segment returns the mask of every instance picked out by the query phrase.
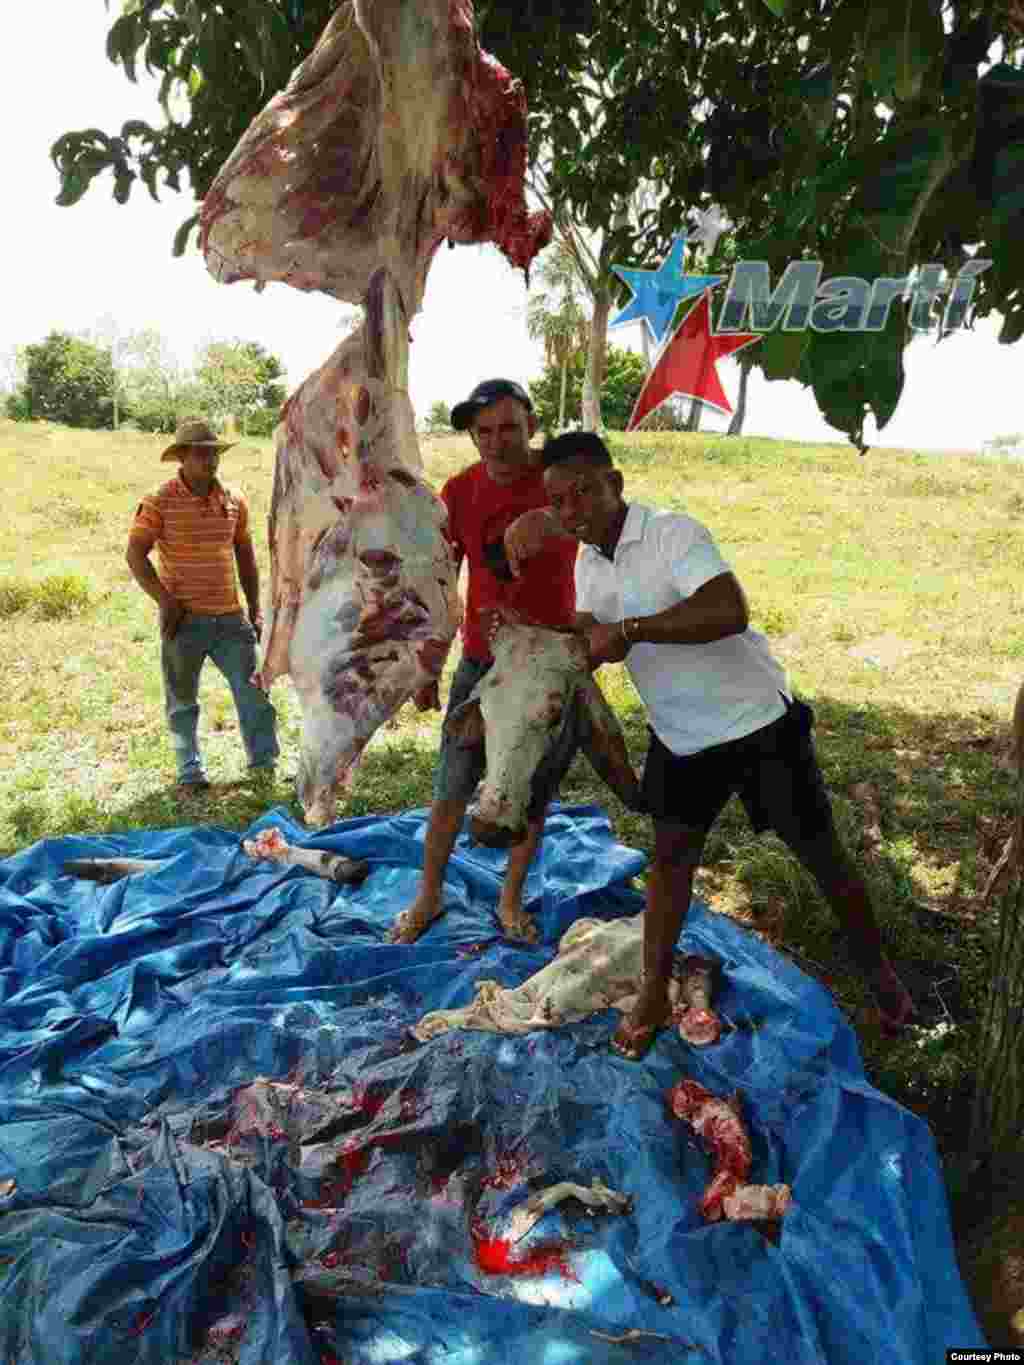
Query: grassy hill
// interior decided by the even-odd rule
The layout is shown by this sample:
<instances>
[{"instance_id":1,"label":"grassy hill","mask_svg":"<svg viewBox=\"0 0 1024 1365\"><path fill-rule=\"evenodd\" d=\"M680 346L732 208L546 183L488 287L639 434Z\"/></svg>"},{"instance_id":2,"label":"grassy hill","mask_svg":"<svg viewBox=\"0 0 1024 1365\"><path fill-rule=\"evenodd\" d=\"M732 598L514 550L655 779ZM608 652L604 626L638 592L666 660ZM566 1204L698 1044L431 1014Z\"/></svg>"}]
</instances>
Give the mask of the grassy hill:
<instances>
[{"instance_id":1,"label":"grassy hill","mask_svg":"<svg viewBox=\"0 0 1024 1365\"><path fill-rule=\"evenodd\" d=\"M925 1027L905 1042L883 1044L862 1007L866 999L813 885L773 837L754 841L739 804L731 803L710 842L709 863L698 890L713 906L752 927L825 981L855 1022L873 1082L930 1121L945 1157L954 1156L965 1139L977 1023L989 967L991 928L978 894L1012 824L1014 785L1007 720L1024 668L1020 599L1024 464L876 449L862 459L847 445L810 445L706 435L651 434L610 440L627 479L626 498L684 509L709 525L748 593L754 625L768 635L796 690L816 708L819 755L842 831L867 870L890 951L919 1001ZM184 814L171 789L174 773L162 712L155 606L134 586L123 558L128 529L138 498L170 473L158 458L165 439L0 422L0 475L6 495L0 537L0 857L47 836L200 822L242 829L269 803L238 784L245 766L228 689L212 667L203 675L201 740L215 791ZM421 717L410 704L372 742L344 816L428 805L440 717ZM269 572L265 530L273 470L272 443L248 440L223 457L221 476L250 497L264 582ZM649 823L625 811L579 759L562 789L563 800L604 803L622 842L649 850ZM284 752L272 804L290 802L300 715L287 678L274 686ZM621 665L600 674L639 765L646 747L642 708ZM424 462L434 486L476 457L468 437L424 442Z\"/></svg>"}]
</instances>

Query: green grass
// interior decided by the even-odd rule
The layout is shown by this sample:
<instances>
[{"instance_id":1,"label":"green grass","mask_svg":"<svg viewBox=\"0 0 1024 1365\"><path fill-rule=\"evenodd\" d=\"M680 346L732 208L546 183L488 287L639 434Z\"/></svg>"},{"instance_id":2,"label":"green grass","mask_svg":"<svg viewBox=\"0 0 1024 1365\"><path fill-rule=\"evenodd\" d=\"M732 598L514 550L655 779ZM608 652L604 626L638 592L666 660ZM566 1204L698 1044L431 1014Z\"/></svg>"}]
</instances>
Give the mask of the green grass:
<instances>
[{"instance_id":1,"label":"green grass","mask_svg":"<svg viewBox=\"0 0 1024 1365\"><path fill-rule=\"evenodd\" d=\"M864 1008L865 994L817 890L773 837L754 839L740 807L730 803L712 836L698 890L716 910L735 916L827 983L856 1026L873 1083L930 1121L945 1158L954 1158L965 1140L979 1014L990 968L991 926L978 895L1011 827L1015 787L1009 748L1009 714L1024 668L1024 634L1019 607L1024 465L875 449L862 459L847 445L805 445L755 438L656 433L609 439L632 499L686 510L709 526L748 593L754 625L768 635L796 690L815 707L818 751L842 832L866 870L888 946L922 1003L926 1031L896 1045L881 1042ZM0 695L0 857L54 834L179 826L201 820L240 830L272 803L290 804L301 713L288 679L274 686L284 754L275 790L261 795L239 783L245 764L228 690L213 668L204 673L200 737L212 781L222 786L185 815L171 790L173 770L162 710L155 608L132 582L123 555L137 499L170 473L158 459L162 438L0 422L0 469L8 494L0 527L0 610L5 687ZM371 743L343 816L428 806L440 719L407 706ZM271 443L247 440L224 458L221 475L249 496L264 582L269 574L265 530L274 464ZM561 799L606 804L622 842L650 851L650 823L624 810L579 758L566 778ZM639 766L647 744L642 707L623 668L600 675ZM434 487L475 457L467 437L423 442L424 463ZM864 829L877 820L878 840L861 850Z\"/></svg>"},{"instance_id":2,"label":"green grass","mask_svg":"<svg viewBox=\"0 0 1024 1365\"><path fill-rule=\"evenodd\" d=\"M38 620L60 620L75 616L91 605L92 595L88 582L75 573L49 574L36 581L16 579L0 579L0 620L22 613Z\"/></svg>"}]
</instances>

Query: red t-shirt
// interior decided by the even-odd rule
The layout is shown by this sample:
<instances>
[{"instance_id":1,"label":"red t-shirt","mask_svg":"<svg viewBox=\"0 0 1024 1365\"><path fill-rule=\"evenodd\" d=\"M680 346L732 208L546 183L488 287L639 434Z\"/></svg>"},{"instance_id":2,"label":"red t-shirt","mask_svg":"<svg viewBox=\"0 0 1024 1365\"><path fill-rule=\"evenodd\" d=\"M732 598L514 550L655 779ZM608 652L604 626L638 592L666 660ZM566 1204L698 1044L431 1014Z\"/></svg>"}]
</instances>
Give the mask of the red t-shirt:
<instances>
[{"instance_id":1,"label":"red t-shirt","mask_svg":"<svg viewBox=\"0 0 1024 1365\"><path fill-rule=\"evenodd\" d=\"M508 583L496 577L483 561L483 545L501 540L507 527L526 511L550 506L541 469L531 469L522 479L510 484L497 484L489 477L481 460L448 480L440 492L448 510L449 519L446 533L457 554L468 562L468 593L462 633L464 654L475 661L488 662L492 658L479 614L500 605L518 609L541 624L555 626L571 624L575 611L574 571L578 542L568 539L552 540L542 552L523 562L521 577Z\"/></svg>"}]
</instances>

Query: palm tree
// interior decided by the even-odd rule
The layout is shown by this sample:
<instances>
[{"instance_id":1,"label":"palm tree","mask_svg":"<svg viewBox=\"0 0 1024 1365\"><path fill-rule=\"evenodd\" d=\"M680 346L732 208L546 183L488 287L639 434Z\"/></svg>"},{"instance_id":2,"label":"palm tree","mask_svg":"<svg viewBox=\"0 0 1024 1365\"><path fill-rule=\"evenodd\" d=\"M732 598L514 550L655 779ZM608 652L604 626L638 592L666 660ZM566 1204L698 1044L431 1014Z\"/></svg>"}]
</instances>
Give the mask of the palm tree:
<instances>
[{"instance_id":1,"label":"palm tree","mask_svg":"<svg viewBox=\"0 0 1024 1365\"><path fill-rule=\"evenodd\" d=\"M575 356L587 346L589 332L589 321L582 304L582 287L574 259L562 239L558 238L544 257L537 272L537 279L544 292L531 296L527 311L527 329L531 339L543 341L546 364L560 366L561 380L559 415L559 428L564 428L568 365Z\"/></svg>"}]
</instances>

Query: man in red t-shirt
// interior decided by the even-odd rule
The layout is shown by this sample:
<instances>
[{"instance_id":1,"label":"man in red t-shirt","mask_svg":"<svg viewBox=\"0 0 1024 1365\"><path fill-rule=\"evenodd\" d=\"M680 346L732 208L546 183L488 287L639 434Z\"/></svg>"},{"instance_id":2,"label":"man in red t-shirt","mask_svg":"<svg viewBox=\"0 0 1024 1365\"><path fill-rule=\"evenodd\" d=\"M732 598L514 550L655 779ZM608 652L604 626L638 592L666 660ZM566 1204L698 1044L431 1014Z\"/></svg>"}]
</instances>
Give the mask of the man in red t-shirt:
<instances>
[{"instance_id":1,"label":"man in red t-shirt","mask_svg":"<svg viewBox=\"0 0 1024 1365\"><path fill-rule=\"evenodd\" d=\"M463 656L452 680L425 844L423 881L415 901L397 917L390 940L411 944L442 911L443 874L484 768L479 749L463 749L447 734L447 718L463 703L493 663L488 636L494 612L501 607L514 608L541 625L571 626L575 613L574 568L578 542L566 534L549 511L539 453L528 446L537 426L528 394L517 383L501 379L481 382L451 413L453 428L469 431L481 460L448 480L440 492L450 516L446 532L458 564L468 564L468 592L462 634ZM531 942L537 939L536 927L521 905L527 870L537 850L543 827L543 815L528 822L527 840L512 848L497 911L508 936ZM488 564L488 547L505 548L514 577L500 578ZM420 710L440 709L436 682L422 689L414 698Z\"/></svg>"}]
</instances>

